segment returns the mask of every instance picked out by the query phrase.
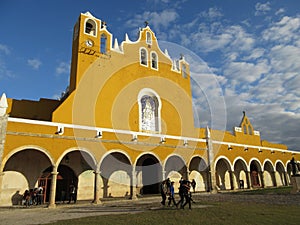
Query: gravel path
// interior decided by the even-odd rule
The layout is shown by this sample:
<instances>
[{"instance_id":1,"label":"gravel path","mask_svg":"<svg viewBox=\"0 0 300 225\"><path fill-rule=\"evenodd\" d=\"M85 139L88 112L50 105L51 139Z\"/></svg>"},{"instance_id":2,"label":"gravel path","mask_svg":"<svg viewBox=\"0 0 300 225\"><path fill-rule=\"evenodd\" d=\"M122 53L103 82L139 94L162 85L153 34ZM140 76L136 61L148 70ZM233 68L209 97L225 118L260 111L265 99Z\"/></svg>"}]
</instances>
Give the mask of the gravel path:
<instances>
[{"instance_id":1,"label":"gravel path","mask_svg":"<svg viewBox=\"0 0 300 225\"><path fill-rule=\"evenodd\" d=\"M148 210L157 210L162 208L160 205L160 196L148 197L135 200L106 201L99 205L95 205L85 202L80 202L76 204L58 204L54 210L46 207L37 207L33 206L28 208L22 207L6 207L0 208L0 225L31 225L44 224L61 220L93 216L132 213L137 213ZM292 195L253 195L231 194L225 193L219 194L200 193L202 194L194 194L193 199L199 204L193 204L193 208L199 208L208 207L209 205L200 204L203 202L208 203L211 202L251 202L273 204L281 204L300 205L300 194Z\"/></svg>"}]
</instances>

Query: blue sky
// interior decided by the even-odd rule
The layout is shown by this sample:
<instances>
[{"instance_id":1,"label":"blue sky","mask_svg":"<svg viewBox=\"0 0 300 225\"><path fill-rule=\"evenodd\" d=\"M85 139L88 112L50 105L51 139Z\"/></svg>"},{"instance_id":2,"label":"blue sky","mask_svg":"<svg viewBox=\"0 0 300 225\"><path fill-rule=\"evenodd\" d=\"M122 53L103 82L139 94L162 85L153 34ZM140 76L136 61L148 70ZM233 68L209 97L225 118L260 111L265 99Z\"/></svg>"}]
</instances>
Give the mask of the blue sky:
<instances>
[{"instance_id":1,"label":"blue sky","mask_svg":"<svg viewBox=\"0 0 300 225\"><path fill-rule=\"evenodd\" d=\"M37 100L41 98L58 98L68 85L71 55L72 29L80 14L89 11L96 17L107 22L109 31L121 42L127 32L131 40L136 40L138 29L147 21L161 43L166 47L176 45L183 51L193 70L193 95L196 115L199 119L201 128L212 124L212 114L216 122L214 128L232 131L232 127L239 126L242 116L242 111L245 111L255 129L261 132L262 139L287 144L290 150L300 150L300 87L300 1L290 0L257 1L253 0L165 0L125 1L43 0L1 0L0 5L0 94L5 92L8 98Z\"/></svg>"}]
</instances>

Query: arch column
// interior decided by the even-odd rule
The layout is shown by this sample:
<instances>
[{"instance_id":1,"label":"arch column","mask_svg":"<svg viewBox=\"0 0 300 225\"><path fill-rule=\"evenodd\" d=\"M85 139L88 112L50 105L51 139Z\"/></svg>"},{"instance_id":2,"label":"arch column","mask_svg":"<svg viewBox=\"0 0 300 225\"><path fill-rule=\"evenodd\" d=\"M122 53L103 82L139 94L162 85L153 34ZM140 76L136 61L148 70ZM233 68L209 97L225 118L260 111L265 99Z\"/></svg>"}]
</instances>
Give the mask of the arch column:
<instances>
[{"instance_id":1,"label":"arch column","mask_svg":"<svg viewBox=\"0 0 300 225\"><path fill-rule=\"evenodd\" d=\"M185 179L188 180L189 180L189 176L190 172L187 166L186 165L187 170L186 168Z\"/></svg>"},{"instance_id":2,"label":"arch column","mask_svg":"<svg viewBox=\"0 0 300 225\"><path fill-rule=\"evenodd\" d=\"M217 193L216 173L216 171L214 167L214 157L212 141L210 136L210 132L208 126L206 129L206 139L207 151L207 155L208 161L207 159L208 165L208 191L212 193Z\"/></svg>"},{"instance_id":3,"label":"arch column","mask_svg":"<svg viewBox=\"0 0 300 225\"><path fill-rule=\"evenodd\" d=\"M277 187L276 175L276 171L272 171L272 175L273 185L275 187Z\"/></svg>"},{"instance_id":4,"label":"arch column","mask_svg":"<svg viewBox=\"0 0 300 225\"><path fill-rule=\"evenodd\" d=\"M228 171L230 176L230 182L231 190L233 190L237 189L236 182L235 183L235 179L236 181L235 176L233 171Z\"/></svg>"},{"instance_id":5,"label":"arch column","mask_svg":"<svg viewBox=\"0 0 300 225\"><path fill-rule=\"evenodd\" d=\"M288 179L287 176L288 178L287 171L285 171L283 172L284 180L284 186L288 186L289 185L288 183Z\"/></svg>"},{"instance_id":6,"label":"arch column","mask_svg":"<svg viewBox=\"0 0 300 225\"><path fill-rule=\"evenodd\" d=\"M2 162L2 158L3 154L5 141L6 137L6 131L7 127L8 115L1 116L0 114L0 162ZM1 107L0 105L0 109L1 111Z\"/></svg>"},{"instance_id":7,"label":"arch column","mask_svg":"<svg viewBox=\"0 0 300 225\"><path fill-rule=\"evenodd\" d=\"M101 203L100 198L100 180L99 178L100 172L96 171L94 171L94 176L95 174L94 181L94 196L93 203L95 204L99 204Z\"/></svg>"},{"instance_id":8,"label":"arch column","mask_svg":"<svg viewBox=\"0 0 300 225\"><path fill-rule=\"evenodd\" d=\"M247 189L252 189L251 181L250 176L251 178L251 172L250 171L246 171L246 175Z\"/></svg>"},{"instance_id":9,"label":"arch column","mask_svg":"<svg viewBox=\"0 0 300 225\"><path fill-rule=\"evenodd\" d=\"M166 180L166 172L163 168L162 171L162 181Z\"/></svg>"},{"instance_id":10,"label":"arch column","mask_svg":"<svg viewBox=\"0 0 300 225\"><path fill-rule=\"evenodd\" d=\"M3 178L5 174L4 172L0 172L0 200L1 198L2 190L2 186ZM0 201L0 203L1 203L1 202Z\"/></svg>"},{"instance_id":11,"label":"arch column","mask_svg":"<svg viewBox=\"0 0 300 225\"><path fill-rule=\"evenodd\" d=\"M264 176L264 171L259 171L259 175L261 182L260 180L261 184L261 187L264 188L265 187Z\"/></svg>"},{"instance_id":12,"label":"arch column","mask_svg":"<svg viewBox=\"0 0 300 225\"><path fill-rule=\"evenodd\" d=\"M50 190L50 198L48 207L51 208L55 208L56 206L55 201L56 191L57 175L58 175L57 168L55 165L53 168L53 171L51 172L52 176L52 178Z\"/></svg>"},{"instance_id":13,"label":"arch column","mask_svg":"<svg viewBox=\"0 0 300 225\"><path fill-rule=\"evenodd\" d=\"M131 194L130 198L133 200L137 200L137 173L134 166L132 167L131 176L131 182L130 189L131 193L130 196Z\"/></svg>"}]
</instances>

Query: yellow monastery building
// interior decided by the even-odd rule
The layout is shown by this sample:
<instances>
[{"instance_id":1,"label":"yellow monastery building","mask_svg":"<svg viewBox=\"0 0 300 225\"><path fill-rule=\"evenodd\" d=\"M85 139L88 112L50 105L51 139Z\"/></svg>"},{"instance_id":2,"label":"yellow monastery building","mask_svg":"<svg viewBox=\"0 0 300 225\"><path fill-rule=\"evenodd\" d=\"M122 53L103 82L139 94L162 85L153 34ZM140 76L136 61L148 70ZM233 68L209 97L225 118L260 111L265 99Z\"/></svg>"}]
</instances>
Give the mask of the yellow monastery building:
<instances>
[{"instance_id":1,"label":"yellow monastery building","mask_svg":"<svg viewBox=\"0 0 300 225\"><path fill-rule=\"evenodd\" d=\"M213 130L206 128L198 128L194 126L190 72L188 63L182 56L177 60L171 59L167 52L160 50L155 34L148 25L139 30L139 38L135 41L131 41L126 34L124 41L119 45L107 29L105 23L88 12L80 15L74 27L70 81L68 92L60 100L44 99L37 101L9 99L3 93L0 103L0 206L19 204L18 199L25 191L42 185L44 191L43 200L53 207L68 196L71 183L77 187L77 200L89 200L97 204L105 197L125 197L136 199L143 195L159 193L159 183L168 177L177 184L180 177L191 180L196 179L196 191L203 191L215 192L221 190L232 190L241 188L240 181L244 181L244 188L260 188L290 185L291 171L290 160L294 157L296 161L300 159L300 153L288 150L285 145L271 143L261 140L259 131L255 131L245 112L239 126L235 127L233 132Z\"/></svg>"}]
</instances>

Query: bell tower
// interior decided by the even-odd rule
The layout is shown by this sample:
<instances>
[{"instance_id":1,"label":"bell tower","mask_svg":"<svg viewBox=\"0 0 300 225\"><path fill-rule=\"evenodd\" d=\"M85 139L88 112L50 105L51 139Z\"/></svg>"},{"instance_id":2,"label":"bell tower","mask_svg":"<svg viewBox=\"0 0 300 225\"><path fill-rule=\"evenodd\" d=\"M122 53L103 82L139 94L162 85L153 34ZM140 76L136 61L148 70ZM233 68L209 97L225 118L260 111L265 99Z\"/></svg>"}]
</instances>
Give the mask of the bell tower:
<instances>
[{"instance_id":1,"label":"bell tower","mask_svg":"<svg viewBox=\"0 0 300 225\"><path fill-rule=\"evenodd\" d=\"M72 58L71 67L70 82L69 89L70 93L75 90L79 83L82 76L88 67L99 57L104 54L108 54L111 48L111 43L112 35L107 31L105 22L98 19L93 16L89 11L85 13L80 15L79 18L74 27L73 35L72 50Z\"/></svg>"}]
</instances>

